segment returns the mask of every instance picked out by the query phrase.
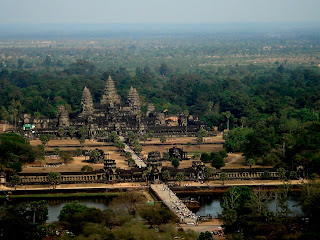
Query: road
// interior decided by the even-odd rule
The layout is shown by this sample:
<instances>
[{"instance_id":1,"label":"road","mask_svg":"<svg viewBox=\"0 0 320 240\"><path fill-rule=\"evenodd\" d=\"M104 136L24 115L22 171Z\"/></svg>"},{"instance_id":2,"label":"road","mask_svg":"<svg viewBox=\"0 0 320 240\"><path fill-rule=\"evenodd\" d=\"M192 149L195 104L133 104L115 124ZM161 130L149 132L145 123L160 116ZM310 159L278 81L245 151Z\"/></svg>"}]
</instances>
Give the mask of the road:
<instances>
[{"instance_id":1,"label":"road","mask_svg":"<svg viewBox=\"0 0 320 240\"><path fill-rule=\"evenodd\" d=\"M124 143L125 147L124 151L129 152L132 154L132 158L135 162L136 165L140 168L142 168L147 167L145 163L144 163L140 157L138 157L136 153L131 149L129 145L127 145L124 141L124 137L120 136L120 140Z\"/></svg>"}]
</instances>

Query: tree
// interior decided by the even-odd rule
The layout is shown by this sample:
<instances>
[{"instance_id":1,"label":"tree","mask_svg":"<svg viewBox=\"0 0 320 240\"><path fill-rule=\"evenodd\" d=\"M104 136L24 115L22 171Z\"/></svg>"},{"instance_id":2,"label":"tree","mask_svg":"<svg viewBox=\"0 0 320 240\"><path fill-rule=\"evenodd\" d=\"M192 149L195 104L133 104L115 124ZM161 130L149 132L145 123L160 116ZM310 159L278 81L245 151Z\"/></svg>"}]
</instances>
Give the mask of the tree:
<instances>
[{"instance_id":1,"label":"tree","mask_svg":"<svg viewBox=\"0 0 320 240\"><path fill-rule=\"evenodd\" d=\"M149 170L148 170L144 170L142 175L143 177L143 179L144 177L147 183L149 178L150 177L151 173Z\"/></svg>"},{"instance_id":2,"label":"tree","mask_svg":"<svg viewBox=\"0 0 320 240\"><path fill-rule=\"evenodd\" d=\"M168 170L164 170L162 173L162 179L163 179L165 183L169 180L170 180L170 172Z\"/></svg>"},{"instance_id":3,"label":"tree","mask_svg":"<svg viewBox=\"0 0 320 240\"><path fill-rule=\"evenodd\" d=\"M77 148L75 152L75 155L78 156L82 155L82 150L79 148Z\"/></svg>"},{"instance_id":4,"label":"tree","mask_svg":"<svg viewBox=\"0 0 320 240\"><path fill-rule=\"evenodd\" d=\"M212 159L211 158L209 154L205 152L204 151L201 155L200 160L205 163L211 162Z\"/></svg>"},{"instance_id":5,"label":"tree","mask_svg":"<svg viewBox=\"0 0 320 240\"><path fill-rule=\"evenodd\" d=\"M179 181L179 186L181 186L181 181L184 181L185 177L183 173L182 172L178 172L176 175L176 180Z\"/></svg>"},{"instance_id":6,"label":"tree","mask_svg":"<svg viewBox=\"0 0 320 240\"><path fill-rule=\"evenodd\" d=\"M60 149L57 147L55 147L54 150L54 155L58 156L56 157L58 158L60 154Z\"/></svg>"},{"instance_id":7,"label":"tree","mask_svg":"<svg viewBox=\"0 0 320 240\"><path fill-rule=\"evenodd\" d=\"M180 164L180 162L177 158L173 158L171 161L172 167L173 165L176 169Z\"/></svg>"},{"instance_id":8,"label":"tree","mask_svg":"<svg viewBox=\"0 0 320 240\"><path fill-rule=\"evenodd\" d=\"M220 175L220 180L222 181L222 185L224 185L224 181L227 180L227 173L223 172L221 172Z\"/></svg>"},{"instance_id":9,"label":"tree","mask_svg":"<svg viewBox=\"0 0 320 240\"><path fill-rule=\"evenodd\" d=\"M211 166L216 168L219 169L224 166L225 166L225 163L223 159L220 155L215 153L211 153L210 155L211 159Z\"/></svg>"},{"instance_id":10,"label":"tree","mask_svg":"<svg viewBox=\"0 0 320 240\"><path fill-rule=\"evenodd\" d=\"M193 158L197 160L198 159L201 157L201 153L196 151L194 154Z\"/></svg>"},{"instance_id":11,"label":"tree","mask_svg":"<svg viewBox=\"0 0 320 240\"><path fill-rule=\"evenodd\" d=\"M210 178L211 176L212 178L213 170L212 169L207 167L207 169L206 167L204 171L205 175L205 180L209 180Z\"/></svg>"},{"instance_id":12,"label":"tree","mask_svg":"<svg viewBox=\"0 0 320 240\"><path fill-rule=\"evenodd\" d=\"M70 126L68 130L69 132L69 134L71 138L72 139L76 131L75 127L74 126Z\"/></svg>"},{"instance_id":13,"label":"tree","mask_svg":"<svg viewBox=\"0 0 320 240\"><path fill-rule=\"evenodd\" d=\"M92 167L88 165L84 165L81 169L82 172L92 172L93 170L93 168Z\"/></svg>"},{"instance_id":14,"label":"tree","mask_svg":"<svg viewBox=\"0 0 320 240\"><path fill-rule=\"evenodd\" d=\"M67 164L73 161L74 160L71 154L66 152L64 152L61 154L61 158L65 164Z\"/></svg>"},{"instance_id":15,"label":"tree","mask_svg":"<svg viewBox=\"0 0 320 240\"><path fill-rule=\"evenodd\" d=\"M198 138L199 136L202 137L207 137L208 136L208 132L204 129L202 128L198 131L197 136Z\"/></svg>"},{"instance_id":16,"label":"tree","mask_svg":"<svg viewBox=\"0 0 320 240\"><path fill-rule=\"evenodd\" d=\"M61 174L56 172L49 172L48 177L48 181L53 185L53 189L57 188L56 187L56 184L60 182L61 178Z\"/></svg>"},{"instance_id":17,"label":"tree","mask_svg":"<svg viewBox=\"0 0 320 240\"><path fill-rule=\"evenodd\" d=\"M160 138L160 142L163 143L167 142L166 141L166 137L165 136L161 136Z\"/></svg>"},{"instance_id":18,"label":"tree","mask_svg":"<svg viewBox=\"0 0 320 240\"><path fill-rule=\"evenodd\" d=\"M51 137L50 135L46 134L41 134L39 138L40 140L44 146L44 148L49 141L50 141Z\"/></svg>"},{"instance_id":19,"label":"tree","mask_svg":"<svg viewBox=\"0 0 320 240\"><path fill-rule=\"evenodd\" d=\"M200 144L203 143L203 137L202 136L198 136L196 140L199 148L200 148Z\"/></svg>"},{"instance_id":20,"label":"tree","mask_svg":"<svg viewBox=\"0 0 320 240\"><path fill-rule=\"evenodd\" d=\"M199 240L213 240L212 234L208 231L204 232L201 232L198 238L196 239Z\"/></svg>"},{"instance_id":21,"label":"tree","mask_svg":"<svg viewBox=\"0 0 320 240\"><path fill-rule=\"evenodd\" d=\"M125 155L126 160L127 159L132 158L132 153L131 152L127 152L126 150Z\"/></svg>"},{"instance_id":22,"label":"tree","mask_svg":"<svg viewBox=\"0 0 320 240\"><path fill-rule=\"evenodd\" d=\"M59 127L58 132L59 136L62 138L65 132L65 129L63 127Z\"/></svg>"},{"instance_id":23,"label":"tree","mask_svg":"<svg viewBox=\"0 0 320 240\"><path fill-rule=\"evenodd\" d=\"M150 138L150 142L154 136L154 132L152 130L148 132L148 138Z\"/></svg>"},{"instance_id":24,"label":"tree","mask_svg":"<svg viewBox=\"0 0 320 240\"><path fill-rule=\"evenodd\" d=\"M161 157L165 160L169 160L170 156L171 155L167 152L163 152L163 157Z\"/></svg>"},{"instance_id":25,"label":"tree","mask_svg":"<svg viewBox=\"0 0 320 240\"><path fill-rule=\"evenodd\" d=\"M255 163L255 160L251 158L247 159L246 160L246 165L251 167L250 168L251 170L252 165L256 164Z\"/></svg>"},{"instance_id":26,"label":"tree","mask_svg":"<svg viewBox=\"0 0 320 240\"><path fill-rule=\"evenodd\" d=\"M75 216L78 214L82 213L88 208L86 205L80 204L76 201L75 202L67 204L65 204L60 212L58 217L59 221L64 221L71 222L71 224L74 220L74 216Z\"/></svg>"},{"instance_id":27,"label":"tree","mask_svg":"<svg viewBox=\"0 0 320 240\"><path fill-rule=\"evenodd\" d=\"M248 134L252 133L253 131L252 129L248 128L239 128L239 127L231 130L224 134L225 141L223 145L224 149L228 152L239 152L243 151L243 146L247 138Z\"/></svg>"},{"instance_id":28,"label":"tree","mask_svg":"<svg viewBox=\"0 0 320 240\"><path fill-rule=\"evenodd\" d=\"M227 131L229 131L230 123L230 117L233 115L229 112L231 111L225 111L227 112L223 112L222 115L226 117L227 121Z\"/></svg>"},{"instance_id":29,"label":"tree","mask_svg":"<svg viewBox=\"0 0 320 240\"><path fill-rule=\"evenodd\" d=\"M262 174L261 178L267 180L271 178L271 173L269 171L266 171Z\"/></svg>"},{"instance_id":30,"label":"tree","mask_svg":"<svg viewBox=\"0 0 320 240\"><path fill-rule=\"evenodd\" d=\"M105 137L106 135L106 131L102 129L103 130L99 130L98 132L98 136L101 138Z\"/></svg>"},{"instance_id":31,"label":"tree","mask_svg":"<svg viewBox=\"0 0 320 240\"><path fill-rule=\"evenodd\" d=\"M286 176L286 170L283 168L278 168L277 171L278 175L282 181L283 180L284 180Z\"/></svg>"},{"instance_id":32,"label":"tree","mask_svg":"<svg viewBox=\"0 0 320 240\"><path fill-rule=\"evenodd\" d=\"M88 133L88 127L84 125L78 129L78 132L80 136L80 138L86 138Z\"/></svg>"},{"instance_id":33,"label":"tree","mask_svg":"<svg viewBox=\"0 0 320 240\"><path fill-rule=\"evenodd\" d=\"M147 135L142 135L140 138L140 140L144 142L145 143L147 141L148 137Z\"/></svg>"},{"instance_id":34,"label":"tree","mask_svg":"<svg viewBox=\"0 0 320 240\"><path fill-rule=\"evenodd\" d=\"M16 187L21 183L21 179L19 175L13 175L11 178L11 182L10 180L11 183L15 188L16 191Z\"/></svg>"},{"instance_id":35,"label":"tree","mask_svg":"<svg viewBox=\"0 0 320 240\"><path fill-rule=\"evenodd\" d=\"M116 142L120 140L120 138L116 132L114 131L112 131L109 136L111 142Z\"/></svg>"},{"instance_id":36,"label":"tree","mask_svg":"<svg viewBox=\"0 0 320 240\"><path fill-rule=\"evenodd\" d=\"M118 149L120 152L124 150L125 148L125 144L123 142L119 141L118 141L114 143L114 145L117 149L118 147Z\"/></svg>"},{"instance_id":37,"label":"tree","mask_svg":"<svg viewBox=\"0 0 320 240\"><path fill-rule=\"evenodd\" d=\"M135 141L138 140L138 136L133 132L132 131L128 131L128 137L129 141L131 144Z\"/></svg>"},{"instance_id":38,"label":"tree","mask_svg":"<svg viewBox=\"0 0 320 240\"><path fill-rule=\"evenodd\" d=\"M81 151L83 151L84 144L85 142L85 138L83 137L81 137L78 139L80 144L81 144Z\"/></svg>"},{"instance_id":39,"label":"tree","mask_svg":"<svg viewBox=\"0 0 320 240\"><path fill-rule=\"evenodd\" d=\"M35 201L31 202L29 206L29 210L31 213L32 218L33 220L33 224L44 224L45 222L48 218L48 209L47 202L44 200L40 200L42 201Z\"/></svg>"}]
</instances>

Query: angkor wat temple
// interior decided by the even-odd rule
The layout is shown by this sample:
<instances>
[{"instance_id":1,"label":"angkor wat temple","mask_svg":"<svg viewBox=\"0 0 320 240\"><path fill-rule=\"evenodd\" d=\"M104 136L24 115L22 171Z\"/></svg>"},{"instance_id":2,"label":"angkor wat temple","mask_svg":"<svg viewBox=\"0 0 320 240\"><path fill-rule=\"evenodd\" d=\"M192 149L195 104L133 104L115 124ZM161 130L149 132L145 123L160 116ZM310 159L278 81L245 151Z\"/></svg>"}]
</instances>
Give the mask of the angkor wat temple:
<instances>
[{"instance_id":1,"label":"angkor wat temple","mask_svg":"<svg viewBox=\"0 0 320 240\"><path fill-rule=\"evenodd\" d=\"M172 118L163 112L156 112L153 104L148 104L146 113L141 112L141 107L139 95L136 89L132 87L130 88L126 102L121 102L120 96L118 95L112 79L110 75L105 86L104 92L101 100L97 103L93 102L92 96L89 89L85 87L82 94L81 105L82 108L80 112L75 114L69 114L64 105L60 105L57 110L57 117L54 119L44 118L36 119L25 113L23 124L33 124L38 133L57 134L58 128L63 128L67 131L70 126L73 126L77 129L85 125L89 130L88 134L90 138L96 138L101 130L104 130L107 134L114 130L120 135L125 135L129 130L141 135L149 131L153 131L156 136L164 135L168 136L187 135L193 136L200 128L200 122L193 119L192 115L186 116L182 114L175 115L176 124L171 124Z\"/></svg>"}]
</instances>

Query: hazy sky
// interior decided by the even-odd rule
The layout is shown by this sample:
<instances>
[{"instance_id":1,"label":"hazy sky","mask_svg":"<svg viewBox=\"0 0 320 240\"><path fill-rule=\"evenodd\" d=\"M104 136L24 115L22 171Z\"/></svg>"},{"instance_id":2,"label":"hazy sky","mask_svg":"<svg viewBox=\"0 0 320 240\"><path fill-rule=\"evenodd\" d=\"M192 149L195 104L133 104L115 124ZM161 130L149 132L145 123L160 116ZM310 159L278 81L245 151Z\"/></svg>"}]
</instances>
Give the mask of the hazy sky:
<instances>
[{"instance_id":1,"label":"hazy sky","mask_svg":"<svg viewBox=\"0 0 320 240\"><path fill-rule=\"evenodd\" d=\"M169 22L180 23L196 23L237 22L300 22L313 21L320 22L320 0L0 0L0 23L109 23L165 23Z\"/></svg>"}]
</instances>

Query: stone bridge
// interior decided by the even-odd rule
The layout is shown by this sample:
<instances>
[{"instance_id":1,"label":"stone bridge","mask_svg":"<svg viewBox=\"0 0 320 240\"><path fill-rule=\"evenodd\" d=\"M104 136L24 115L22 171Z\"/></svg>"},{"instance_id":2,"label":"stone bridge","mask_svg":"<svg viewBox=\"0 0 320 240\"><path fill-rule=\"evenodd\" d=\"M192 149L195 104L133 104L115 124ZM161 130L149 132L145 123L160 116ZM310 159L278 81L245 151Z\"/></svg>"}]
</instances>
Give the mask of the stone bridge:
<instances>
[{"instance_id":1,"label":"stone bridge","mask_svg":"<svg viewBox=\"0 0 320 240\"><path fill-rule=\"evenodd\" d=\"M165 205L178 217L181 223L192 224L196 224L197 222L198 217L191 211L187 208L183 202L173 193L167 185L163 184L152 184L151 187L152 192L161 200L162 200Z\"/></svg>"}]
</instances>

